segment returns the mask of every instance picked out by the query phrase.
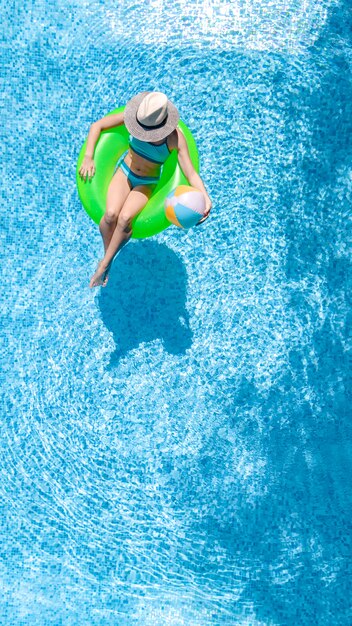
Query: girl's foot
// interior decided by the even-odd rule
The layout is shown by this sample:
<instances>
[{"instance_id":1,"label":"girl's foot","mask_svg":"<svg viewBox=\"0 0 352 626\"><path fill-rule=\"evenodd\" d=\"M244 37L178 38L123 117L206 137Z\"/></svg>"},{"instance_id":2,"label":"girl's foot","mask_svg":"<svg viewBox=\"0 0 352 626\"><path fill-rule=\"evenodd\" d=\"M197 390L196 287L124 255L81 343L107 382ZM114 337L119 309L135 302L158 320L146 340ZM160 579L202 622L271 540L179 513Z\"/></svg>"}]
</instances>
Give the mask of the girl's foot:
<instances>
[{"instance_id":1,"label":"girl's foot","mask_svg":"<svg viewBox=\"0 0 352 626\"><path fill-rule=\"evenodd\" d=\"M107 266L105 265L103 261L100 261L96 270L89 283L90 288L96 287L97 286L101 286L105 287L107 285L108 279L108 273L110 269L111 264Z\"/></svg>"}]
</instances>

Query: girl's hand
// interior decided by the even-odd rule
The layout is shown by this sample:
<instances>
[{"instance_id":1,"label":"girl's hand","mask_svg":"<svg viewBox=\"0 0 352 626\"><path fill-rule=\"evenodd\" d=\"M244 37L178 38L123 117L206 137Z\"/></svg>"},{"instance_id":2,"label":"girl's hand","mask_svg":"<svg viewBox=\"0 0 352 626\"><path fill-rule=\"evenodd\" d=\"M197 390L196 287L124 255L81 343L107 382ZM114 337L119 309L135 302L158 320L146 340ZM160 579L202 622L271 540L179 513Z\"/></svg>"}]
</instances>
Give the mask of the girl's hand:
<instances>
[{"instance_id":1,"label":"girl's hand","mask_svg":"<svg viewBox=\"0 0 352 626\"><path fill-rule=\"evenodd\" d=\"M94 176L95 172L95 164L93 158L88 156L85 156L79 171L79 175L85 180L87 180L87 176L88 176L90 181L93 176Z\"/></svg>"},{"instance_id":2,"label":"girl's hand","mask_svg":"<svg viewBox=\"0 0 352 626\"><path fill-rule=\"evenodd\" d=\"M212 207L212 203L209 197L210 196L205 196L205 211L203 216L200 221L196 223L196 226L202 224L209 216L210 211Z\"/></svg>"}]
</instances>

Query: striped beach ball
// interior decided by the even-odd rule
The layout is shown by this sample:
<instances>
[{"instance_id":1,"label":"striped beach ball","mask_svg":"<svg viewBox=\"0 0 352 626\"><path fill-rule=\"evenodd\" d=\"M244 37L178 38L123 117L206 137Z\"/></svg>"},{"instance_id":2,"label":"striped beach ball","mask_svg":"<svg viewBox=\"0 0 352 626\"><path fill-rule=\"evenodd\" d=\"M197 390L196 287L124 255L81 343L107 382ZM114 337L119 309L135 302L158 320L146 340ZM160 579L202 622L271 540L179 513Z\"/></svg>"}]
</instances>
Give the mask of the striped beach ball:
<instances>
[{"instance_id":1,"label":"striped beach ball","mask_svg":"<svg viewBox=\"0 0 352 626\"><path fill-rule=\"evenodd\" d=\"M169 194L165 201L165 213L168 220L177 226L186 229L193 227L204 215L205 207L205 199L203 193L197 189L193 187L185 185L180 185Z\"/></svg>"}]
</instances>

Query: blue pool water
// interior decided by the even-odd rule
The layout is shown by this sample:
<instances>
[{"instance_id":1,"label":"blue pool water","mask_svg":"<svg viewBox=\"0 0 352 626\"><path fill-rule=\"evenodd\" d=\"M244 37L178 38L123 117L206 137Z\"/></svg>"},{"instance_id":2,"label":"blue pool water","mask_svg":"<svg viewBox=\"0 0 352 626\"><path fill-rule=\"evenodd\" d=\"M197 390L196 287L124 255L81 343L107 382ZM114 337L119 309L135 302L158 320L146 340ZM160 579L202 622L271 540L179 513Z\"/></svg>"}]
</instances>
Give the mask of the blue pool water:
<instances>
[{"instance_id":1,"label":"blue pool water","mask_svg":"<svg viewBox=\"0 0 352 626\"><path fill-rule=\"evenodd\" d=\"M79 626L338 625L351 625L352 463L351 379L352 19L348 1L292 0L222 2L218 0L152 1L144 5L86 0L26 0L3 6L2 190L1 304L2 420L0 432L0 496L1 500L0 623L11 626L56 625ZM202 177L213 200L211 220L187 233L172 227L153 239L129 242L115 261L107 288L90 291L88 282L103 252L99 231L80 205L75 184L75 161L90 124L143 89L165 90L198 140Z\"/></svg>"}]
</instances>

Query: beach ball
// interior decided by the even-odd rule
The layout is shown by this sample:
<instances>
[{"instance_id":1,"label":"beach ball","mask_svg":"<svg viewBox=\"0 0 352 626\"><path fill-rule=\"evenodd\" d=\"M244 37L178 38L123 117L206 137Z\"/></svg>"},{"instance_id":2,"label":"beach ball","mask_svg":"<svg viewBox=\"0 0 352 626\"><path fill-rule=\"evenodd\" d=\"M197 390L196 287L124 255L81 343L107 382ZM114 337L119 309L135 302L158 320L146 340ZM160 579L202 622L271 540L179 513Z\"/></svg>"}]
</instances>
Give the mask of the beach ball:
<instances>
[{"instance_id":1,"label":"beach ball","mask_svg":"<svg viewBox=\"0 0 352 626\"><path fill-rule=\"evenodd\" d=\"M185 185L180 185L169 194L165 201L165 213L168 220L172 223L179 227L186 229L190 228L196 224L202 217L205 211L205 198L202 192L193 187Z\"/></svg>"}]
</instances>

